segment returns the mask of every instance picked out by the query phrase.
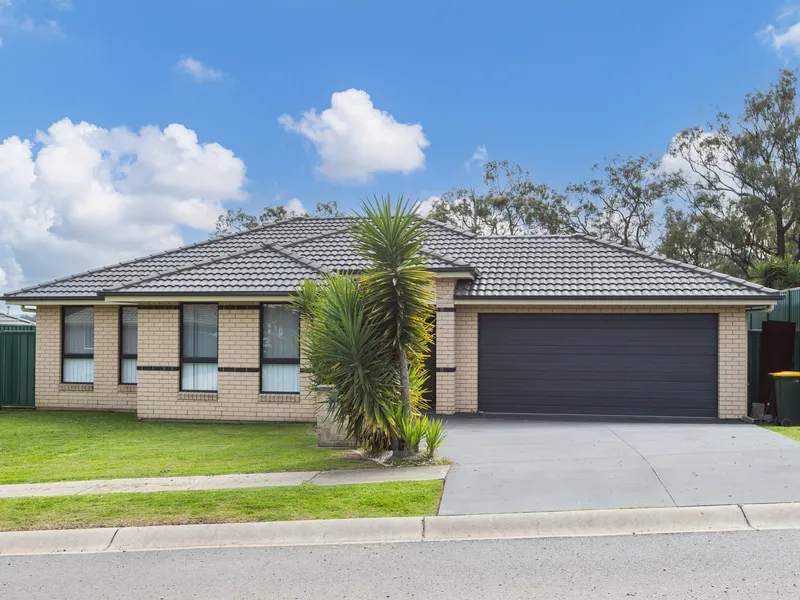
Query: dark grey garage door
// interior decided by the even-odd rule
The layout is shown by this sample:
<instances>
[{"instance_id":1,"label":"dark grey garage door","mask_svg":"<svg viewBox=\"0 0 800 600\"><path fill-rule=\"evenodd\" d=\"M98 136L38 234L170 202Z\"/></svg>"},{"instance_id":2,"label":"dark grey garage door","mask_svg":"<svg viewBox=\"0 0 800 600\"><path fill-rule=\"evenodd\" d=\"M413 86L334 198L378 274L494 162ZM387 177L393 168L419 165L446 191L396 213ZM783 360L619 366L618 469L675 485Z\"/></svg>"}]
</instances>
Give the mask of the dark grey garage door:
<instances>
[{"instance_id":1,"label":"dark grey garage door","mask_svg":"<svg viewBox=\"0 0 800 600\"><path fill-rule=\"evenodd\" d=\"M717 417L717 314L479 314L479 410L487 412L561 414Z\"/></svg>"}]
</instances>

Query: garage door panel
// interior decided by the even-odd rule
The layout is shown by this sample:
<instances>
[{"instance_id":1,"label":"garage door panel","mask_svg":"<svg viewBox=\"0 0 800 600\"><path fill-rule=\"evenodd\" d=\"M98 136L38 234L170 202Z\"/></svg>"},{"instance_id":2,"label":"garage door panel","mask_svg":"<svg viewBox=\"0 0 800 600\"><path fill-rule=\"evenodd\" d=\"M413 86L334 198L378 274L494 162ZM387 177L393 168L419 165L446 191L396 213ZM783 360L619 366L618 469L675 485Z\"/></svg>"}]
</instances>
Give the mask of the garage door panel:
<instances>
[{"instance_id":1,"label":"garage door panel","mask_svg":"<svg viewBox=\"0 0 800 600\"><path fill-rule=\"evenodd\" d=\"M645 330L626 330L611 331L596 329L561 331L550 329L545 330L511 330L501 337L495 337L497 333L487 335L485 343L488 347L496 347L500 348L527 344L533 335L540 343L558 346L601 346L612 345L616 342L623 341L628 344L646 347L653 347L681 345L685 348L689 345L696 344L704 345L707 341L705 331Z\"/></svg>"},{"instance_id":2,"label":"garage door panel","mask_svg":"<svg viewBox=\"0 0 800 600\"><path fill-rule=\"evenodd\" d=\"M553 414L599 416L626 416L671 417L676 416L676 407L672 405L666 406L649 406L638 404L631 404L624 413L618 412L619 407L615 404L599 407L589 407L580 403L573 404L565 403L557 404L542 404L540 408L535 414ZM693 406L677 406L681 417L688 417L705 418L709 417L707 410ZM520 413L519 404L500 404L494 412L501 413ZM532 411L522 411L530 415Z\"/></svg>"},{"instance_id":3,"label":"garage door panel","mask_svg":"<svg viewBox=\"0 0 800 600\"><path fill-rule=\"evenodd\" d=\"M702 376L707 376L703 370L694 369L698 360L709 366L716 364L716 352L712 355L687 355L685 350L680 354L673 353L659 355L653 352L646 354L638 353L620 360L619 354L612 354L610 349L604 353L590 354L583 352L579 354L571 354L556 351L550 352L543 350L531 354L511 353L496 353L492 356L503 364L485 366L486 372L490 373L494 370L501 373L511 370L546 370L559 369L564 372L569 371L607 371L611 370L629 373L648 372L671 372L675 369L685 369L687 374L696 372Z\"/></svg>"},{"instance_id":4,"label":"garage door panel","mask_svg":"<svg viewBox=\"0 0 800 600\"><path fill-rule=\"evenodd\" d=\"M687 381L673 382L653 380L647 381L628 381L623 389L619 386L619 380L588 378L574 378L564 382L555 382L551 380L541 380L537 386L536 392L553 395L574 392L591 392L590 397L598 396L604 393L614 394L621 398L628 397L646 396L650 397L661 396L669 397L677 401L676 394L702 394L715 392L717 387L714 382L706 381ZM505 391L525 395L530 394L529 387L522 381L507 381L499 377L488 377L487 383Z\"/></svg>"},{"instance_id":5,"label":"garage door panel","mask_svg":"<svg viewBox=\"0 0 800 600\"><path fill-rule=\"evenodd\" d=\"M622 415L687 416L717 416L717 317L713 314L636 315L626 314L481 314L479 318L479 409L487 412Z\"/></svg>"},{"instance_id":6,"label":"garage door panel","mask_svg":"<svg viewBox=\"0 0 800 600\"><path fill-rule=\"evenodd\" d=\"M652 330L674 330L678 328L689 331L707 327L708 321L717 319L715 314L661 313L655 314L637 313L565 313L561 314L503 313L481 313L481 318L498 318L508 323L515 330L524 329L531 330L554 329L565 331L572 329L584 330L595 329L605 330L609 329L609 324L613 324L613 329ZM556 325L548 319L567 317ZM671 317L676 317L671 321L664 320Z\"/></svg>"}]
</instances>

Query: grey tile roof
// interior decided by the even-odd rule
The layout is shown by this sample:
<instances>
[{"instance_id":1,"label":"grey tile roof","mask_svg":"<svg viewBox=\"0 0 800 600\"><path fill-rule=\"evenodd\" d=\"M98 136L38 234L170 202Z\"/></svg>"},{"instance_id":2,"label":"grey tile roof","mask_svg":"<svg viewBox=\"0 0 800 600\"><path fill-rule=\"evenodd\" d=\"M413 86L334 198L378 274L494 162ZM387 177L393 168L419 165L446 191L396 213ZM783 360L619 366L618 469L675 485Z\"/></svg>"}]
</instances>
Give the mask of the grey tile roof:
<instances>
[{"instance_id":1,"label":"grey tile roof","mask_svg":"<svg viewBox=\"0 0 800 600\"><path fill-rule=\"evenodd\" d=\"M4 313L0 313L0 326L26 326L28 327L35 326L35 322L20 318L10 315Z\"/></svg>"},{"instance_id":2,"label":"grey tile roof","mask_svg":"<svg viewBox=\"0 0 800 600\"><path fill-rule=\"evenodd\" d=\"M212 260L205 263L184 268L136 282L108 291L108 295L143 294L289 294L297 282L309 278L316 279L323 276L325 270L320 266L275 248L266 246L227 257Z\"/></svg>"},{"instance_id":3,"label":"grey tile roof","mask_svg":"<svg viewBox=\"0 0 800 600\"><path fill-rule=\"evenodd\" d=\"M763 300L778 297L775 291L741 280L582 236L478 236L433 222L426 222L428 265L434 271L472 271L475 280L461 279L456 288L456 297L500 299L717 299ZM123 294L286 294L302 278L319 277L331 270L359 270L363 265L352 247L349 229L354 217L322 218L297 217L247 231L50 282L7 295L8 299L48 298L89 298Z\"/></svg>"},{"instance_id":4,"label":"grey tile roof","mask_svg":"<svg viewBox=\"0 0 800 600\"><path fill-rule=\"evenodd\" d=\"M327 269L347 271L358 270L364 267L364 262L354 248L351 232L346 228L335 232L322 235L278 246L306 259L324 265ZM425 250L428 267L437 271L467 271L471 269L471 265L451 257L445 256L435 251L428 245ZM439 229L430 227L427 229Z\"/></svg>"},{"instance_id":5,"label":"grey tile roof","mask_svg":"<svg viewBox=\"0 0 800 600\"><path fill-rule=\"evenodd\" d=\"M477 237L468 244L454 244L443 248L448 254L474 265L481 274L474 281L462 280L457 284L455 297L470 298L648 299L740 299L775 296L778 292L749 282L580 235L562 236L515 236Z\"/></svg>"}]
</instances>

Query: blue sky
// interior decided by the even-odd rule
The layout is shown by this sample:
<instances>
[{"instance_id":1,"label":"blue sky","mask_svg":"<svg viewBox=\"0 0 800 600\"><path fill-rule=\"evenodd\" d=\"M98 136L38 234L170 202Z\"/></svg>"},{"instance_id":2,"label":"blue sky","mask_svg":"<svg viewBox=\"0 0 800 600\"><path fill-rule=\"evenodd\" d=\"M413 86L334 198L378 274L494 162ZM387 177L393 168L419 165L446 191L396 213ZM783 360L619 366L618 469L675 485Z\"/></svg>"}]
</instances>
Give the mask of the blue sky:
<instances>
[{"instance_id":1,"label":"blue sky","mask_svg":"<svg viewBox=\"0 0 800 600\"><path fill-rule=\"evenodd\" d=\"M784 3L720 0L653 2L630 1L516 2L244 1L207 0L114 2L94 0L0 0L0 142L0 211L0 275L0 290L205 238L216 214L224 207L242 206L251 211L296 199L310 209L319 201L335 200L348 209L366 195L405 192L423 200L455 186L478 182L480 167L471 157L482 146L490 158L514 160L530 170L535 179L559 187L589 176L592 164L614 154L663 154L671 138L683 128L704 123L719 108L737 113L747 92L766 86L783 66L795 67L800 41L800 12ZM331 114L332 94L349 91ZM344 119L344 133L330 130Z\"/></svg>"}]
</instances>

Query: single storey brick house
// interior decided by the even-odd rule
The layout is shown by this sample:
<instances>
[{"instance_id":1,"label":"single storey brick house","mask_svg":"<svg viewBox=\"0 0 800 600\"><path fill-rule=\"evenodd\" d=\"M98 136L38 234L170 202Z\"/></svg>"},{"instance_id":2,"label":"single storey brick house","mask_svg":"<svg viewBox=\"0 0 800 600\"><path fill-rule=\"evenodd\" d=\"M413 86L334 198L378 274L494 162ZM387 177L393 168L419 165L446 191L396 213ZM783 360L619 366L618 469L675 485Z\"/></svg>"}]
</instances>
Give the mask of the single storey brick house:
<instances>
[{"instance_id":1,"label":"single storey brick house","mask_svg":"<svg viewBox=\"0 0 800 600\"><path fill-rule=\"evenodd\" d=\"M736 418L746 412L746 310L768 310L780 297L775 291L734 278L582 236L479 236L427 221L426 257L436 279L436 342L430 370L436 412L446 414L470 412L708 417ZM229 421L315 421L315 404L297 341L302 324L287 304L296 282L335 270L357 272L361 263L351 246L351 217L317 219L300 217L31 287L4 296L7 303L35 307L37 318L36 401L37 408L135 411L140 418Z\"/></svg>"}]
</instances>

